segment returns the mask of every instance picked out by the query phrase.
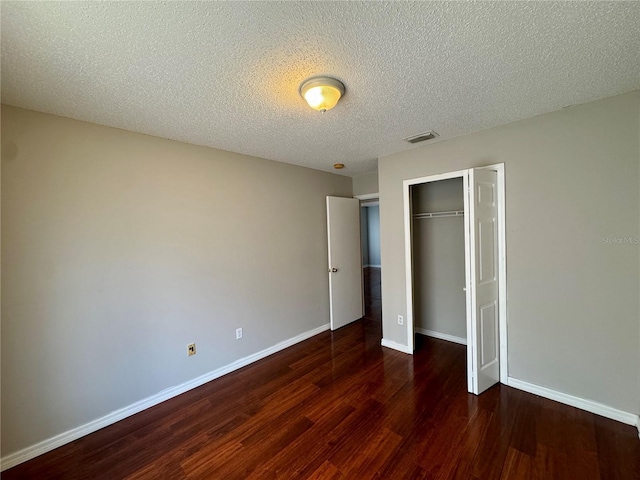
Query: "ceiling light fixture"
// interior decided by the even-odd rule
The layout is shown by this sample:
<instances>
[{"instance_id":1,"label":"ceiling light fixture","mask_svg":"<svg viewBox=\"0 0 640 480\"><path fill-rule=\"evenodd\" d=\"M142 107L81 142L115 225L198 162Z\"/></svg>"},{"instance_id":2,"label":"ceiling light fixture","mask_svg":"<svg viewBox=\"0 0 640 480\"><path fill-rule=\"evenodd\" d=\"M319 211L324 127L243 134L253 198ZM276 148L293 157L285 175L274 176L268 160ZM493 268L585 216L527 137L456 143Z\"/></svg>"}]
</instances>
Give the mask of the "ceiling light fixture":
<instances>
[{"instance_id":1,"label":"ceiling light fixture","mask_svg":"<svg viewBox=\"0 0 640 480\"><path fill-rule=\"evenodd\" d=\"M333 165L335 170L336 168L337 170L342 169L346 166L345 165L341 163L337 163Z\"/></svg>"},{"instance_id":2,"label":"ceiling light fixture","mask_svg":"<svg viewBox=\"0 0 640 480\"><path fill-rule=\"evenodd\" d=\"M339 81L330 77L316 77L307 80L300 85L300 94L306 101L310 107L323 113L327 110L334 108L343 94L344 96L345 86Z\"/></svg>"}]
</instances>

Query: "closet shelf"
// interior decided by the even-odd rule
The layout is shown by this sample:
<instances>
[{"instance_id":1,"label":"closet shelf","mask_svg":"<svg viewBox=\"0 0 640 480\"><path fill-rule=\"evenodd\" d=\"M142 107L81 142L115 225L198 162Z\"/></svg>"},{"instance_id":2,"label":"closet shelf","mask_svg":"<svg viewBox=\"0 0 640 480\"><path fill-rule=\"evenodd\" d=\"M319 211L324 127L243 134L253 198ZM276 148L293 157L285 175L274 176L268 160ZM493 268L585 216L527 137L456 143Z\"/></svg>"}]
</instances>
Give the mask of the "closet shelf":
<instances>
[{"instance_id":1,"label":"closet shelf","mask_svg":"<svg viewBox=\"0 0 640 480\"><path fill-rule=\"evenodd\" d=\"M464 216L464 211L444 211L442 212L437 212L421 213L413 214L413 219L423 219L432 218L445 217L460 216Z\"/></svg>"}]
</instances>

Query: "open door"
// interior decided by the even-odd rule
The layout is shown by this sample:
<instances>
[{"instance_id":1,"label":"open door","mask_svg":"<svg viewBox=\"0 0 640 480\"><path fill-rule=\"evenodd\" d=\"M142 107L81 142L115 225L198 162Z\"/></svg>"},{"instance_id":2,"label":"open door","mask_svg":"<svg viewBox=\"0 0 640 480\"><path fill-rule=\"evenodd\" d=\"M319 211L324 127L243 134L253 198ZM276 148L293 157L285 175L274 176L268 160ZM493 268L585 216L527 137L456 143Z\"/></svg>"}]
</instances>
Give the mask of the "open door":
<instances>
[{"instance_id":1,"label":"open door","mask_svg":"<svg viewBox=\"0 0 640 480\"><path fill-rule=\"evenodd\" d=\"M352 198L333 197L327 196L328 249L328 256L331 330L335 330L362 317L363 313L362 262L360 228L360 200Z\"/></svg>"},{"instance_id":2,"label":"open door","mask_svg":"<svg viewBox=\"0 0 640 480\"><path fill-rule=\"evenodd\" d=\"M478 395L500 381L499 302L498 197L497 172L486 169L470 169L469 174L469 213L468 217L470 294L468 315L472 316L468 325L468 355L471 361L471 372L475 373L471 379L472 392Z\"/></svg>"}]
</instances>

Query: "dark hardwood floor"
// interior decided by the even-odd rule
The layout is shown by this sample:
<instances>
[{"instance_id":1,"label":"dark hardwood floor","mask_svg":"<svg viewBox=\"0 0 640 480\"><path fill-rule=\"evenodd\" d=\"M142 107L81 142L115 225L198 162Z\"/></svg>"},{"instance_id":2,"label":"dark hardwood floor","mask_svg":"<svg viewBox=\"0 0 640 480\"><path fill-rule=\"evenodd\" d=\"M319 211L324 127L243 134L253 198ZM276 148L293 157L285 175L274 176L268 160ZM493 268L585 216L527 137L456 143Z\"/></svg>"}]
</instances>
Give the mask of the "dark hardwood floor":
<instances>
[{"instance_id":1,"label":"dark hardwood floor","mask_svg":"<svg viewBox=\"0 0 640 480\"><path fill-rule=\"evenodd\" d=\"M478 397L466 393L465 346L418 336L416 354L411 356L380 347L381 329L380 321L366 318L334 332L326 332L3 473L2 479L263 479L450 479L640 479L640 441L635 428L504 386L497 386Z\"/></svg>"},{"instance_id":2,"label":"dark hardwood floor","mask_svg":"<svg viewBox=\"0 0 640 480\"><path fill-rule=\"evenodd\" d=\"M382 306L381 305L381 269L376 267L366 267L363 269L364 275L364 290L365 312L365 317L372 320L381 321Z\"/></svg>"}]
</instances>

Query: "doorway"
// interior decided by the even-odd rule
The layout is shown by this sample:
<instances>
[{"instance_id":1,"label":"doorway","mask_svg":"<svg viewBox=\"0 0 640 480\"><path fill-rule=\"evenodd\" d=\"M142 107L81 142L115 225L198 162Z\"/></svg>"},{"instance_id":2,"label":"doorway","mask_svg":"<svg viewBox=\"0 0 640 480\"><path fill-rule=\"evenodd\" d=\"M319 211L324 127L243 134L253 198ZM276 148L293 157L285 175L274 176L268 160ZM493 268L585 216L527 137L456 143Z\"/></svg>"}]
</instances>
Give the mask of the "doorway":
<instances>
[{"instance_id":1,"label":"doorway","mask_svg":"<svg viewBox=\"0 0 640 480\"><path fill-rule=\"evenodd\" d=\"M360 205L360 216L362 261L364 317L376 321L381 322L381 279L380 234L379 205L378 199L361 200Z\"/></svg>"},{"instance_id":2,"label":"doorway","mask_svg":"<svg viewBox=\"0 0 640 480\"><path fill-rule=\"evenodd\" d=\"M440 318L431 317L431 326L440 324L439 330L443 329L441 317L449 313L454 317L456 308L461 312L460 292L455 290L460 280L461 257L464 256L464 292L465 329L460 325L453 327L453 333L444 333L462 341L461 333L466 329L467 352L467 380L469 393L479 394L500 381L505 384L507 378L506 283L504 164L490 166L407 180L403 182L405 236L408 352L413 352L415 343L415 333L429 329L419 325L424 319L424 312L440 312ZM450 301L428 302L428 298L434 299L443 285L433 286L433 277L426 302L421 296L424 292L424 275L418 271L422 266L437 263L438 259L430 258L429 251L416 253L417 243L424 235L423 226L417 227L415 223L441 217L452 218L463 217L464 250L459 252L448 268L457 269L452 275ZM462 182L462 210L459 204L441 203L439 209L437 200L431 199L432 211L416 211L425 201L420 199L431 185L432 192L446 184L433 183L449 181L450 191L456 191ZM433 230L434 224L426 230Z\"/></svg>"}]
</instances>

